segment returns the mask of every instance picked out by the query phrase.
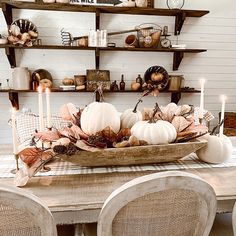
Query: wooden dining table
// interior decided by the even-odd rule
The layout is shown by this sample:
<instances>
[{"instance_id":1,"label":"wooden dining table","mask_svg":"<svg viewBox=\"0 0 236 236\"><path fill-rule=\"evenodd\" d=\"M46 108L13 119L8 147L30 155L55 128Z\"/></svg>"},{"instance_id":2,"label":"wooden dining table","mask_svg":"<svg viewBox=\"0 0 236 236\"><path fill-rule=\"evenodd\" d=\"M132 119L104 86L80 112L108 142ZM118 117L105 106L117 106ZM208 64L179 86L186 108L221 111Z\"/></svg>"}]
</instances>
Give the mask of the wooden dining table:
<instances>
[{"instance_id":1,"label":"wooden dining table","mask_svg":"<svg viewBox=\"0 0 236 236\"><path fill-rule=\"evenodd\" d=\"M156 172L155 170L150 170L148 171L116 172L106 173L75 174L54 176L41 176L32 178L23 189L34 194L44 201L51 211L57 224L76 224L97 222L99 214L104 202L111 192L126 182L140 176ZM217 199L217 213L232 212L233 206L236 200L236 167L204 168L205 167L196 169L192 168L181 171L192 173L200 177L210 184L214 188ZM5 146L1 148L0 154L3 156L10 153L11 148ZM13 178L0 178L1 183L13 185Z\"/></svg>"}]
</instances>

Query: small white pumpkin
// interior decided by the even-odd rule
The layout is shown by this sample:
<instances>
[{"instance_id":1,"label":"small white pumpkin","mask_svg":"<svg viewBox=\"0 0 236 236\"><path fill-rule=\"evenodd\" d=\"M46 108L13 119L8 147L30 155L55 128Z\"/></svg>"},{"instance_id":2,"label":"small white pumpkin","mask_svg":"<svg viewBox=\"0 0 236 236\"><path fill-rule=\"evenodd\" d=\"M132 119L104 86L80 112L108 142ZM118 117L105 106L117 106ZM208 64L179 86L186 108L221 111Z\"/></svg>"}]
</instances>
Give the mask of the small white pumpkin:
<instances>
[{"instance_id":1,"label":"small white pumpkin","mask_svg":"<svg viewBox=\"0 0 236 236\"><path fill-rule=\"evenodd\" d=\"M11 25L9 30L12 35L16 37L21 34L20 27L16 25L12 24L14 25Z\"/></svg>"},{"instance_id":2,"label":"small white pumpkin","mask_svg":"<svg viewBox=\"0 0 236 236\"><path fill-rule=\"evenodd\" d=\"M207 134L202 137L202 139L209 141L208 142L206 146L200 149L196 152L199 159L205 162L212 163L222 163L231 157L233 148L232 145L231 141L227 136L223 135L219 137L220 136L218 136Z\"/></svg>"},{"instance_id":3,"label":"small white pumpkin","mask_svg":"<svg viewBox=\"0 0 236 236\"><path fill-rule=\"evenodd\" d=\"M138 110L137 109L139 103L143 101L140 99L135 106L134 109L128 109L123 112L121 116L121 128L129 128L131 129L133 125L137 122L142 120L142 113Z\"/></svg>"},{"instance_id":4,"label":"small white pumpkin","mask_svg":"<svg viewBox=\"0 0 236 236\"><path fill-rule=\"evenodd\" d=\"M149 121L139 121L136 123L134 125L131 129L131 134L138 138L139 140L143 140L147 142L148 144L152 145L163 144L167 144L175 141L177 134L174 126L170 123L166 121L158 120L157 122L153 123L149 123Z\"/></svg>"},{"instance_id":5,"label":"small white pumpkin","mask_svg":"<svg viewBox=\"0 0 236 236\"><path fill-rule=\"evenodd\" d=\"M166 144L175 141L177 134L175 127L170 123L167 121L159 120L155 121L155 115L159 112L161 111L157 103L156 104L152 117L149 121L139 121L136 123L134 125L131 129L131 134L135 136L138 140L142 140L146 141L149 145Z\"/></svg>"},{"instance_id":6,"label":"small white pumpkin","mask_svg":"<svg viewBox=\"0 0 236 236\"><path fill-rule=\"evenodd\" d=\"M91 102L83 111L81 117L81 127L84 132L89 135L95 134L95 133L100 131L109 126L110 126L112 130L116 133L118 133L120 129L120 118L119 114L116 109L112 104L104 102Z\"/></svg>"}]
</instances>

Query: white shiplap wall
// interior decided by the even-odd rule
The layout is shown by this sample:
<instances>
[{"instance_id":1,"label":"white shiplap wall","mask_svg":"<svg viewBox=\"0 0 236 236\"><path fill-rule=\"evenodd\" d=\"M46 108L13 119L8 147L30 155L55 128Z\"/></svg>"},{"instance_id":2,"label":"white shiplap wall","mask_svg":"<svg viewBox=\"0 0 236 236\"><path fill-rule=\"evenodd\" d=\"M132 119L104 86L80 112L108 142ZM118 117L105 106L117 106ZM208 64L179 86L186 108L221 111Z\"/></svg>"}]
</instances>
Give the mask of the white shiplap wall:
<instances>
[{"instance_id":1,"label":"white shiplap wall","mask_svg":"<svg viewBox=\"0 0 236 236\"><path fill-rule=\"evenodd\" d=\"M200 0L196 1L190 0L185 3L185 9L203 9L210 10L211 13L201 18L187 18L179 38L180 43L184 43L193 48L207 48L208 52L199 54L186 54L178 72L172 72L172 53L116 52L102 52L101 59L101 69L109 69L111 72L111 80L120 80L121 73L125 74L126 86L130 86L131 81L135 79L139 73L143 74L147 68L153 65L161 65L165 67L170 74L183 74L185 78L185 85L192 87L199 88L199 77L205 77L207 81L206 88L205 106L217 116L220 109L220 105L219 94L226 94L228 98L226 109L229 111L236 111L236 84L235 80L236 76L236 18L235 14L236 4L234 0L217 1L211 0ZM85 74L86 69L94 68L94 52L84 51L40 50L19 50L17 53L17 64L20 66L26 66L31 70L42 68L49 70L54 78L54 82L57 86L65 76L72 76L75 74ZM40 36L44 44L60 44L60 29L64 28L69 31L75 36L87 34L89 30L95 27L94 20L94 15L90 13L83 13L40 11L28 10L14 11L14 18L26 18L30 19L37 25ZM111 31L130 29L142 23L156 23L162 26L168 25L171 32L173 32L174 26L174 17L122 15L117 15L103 14L101 20L101 28L107 29ZM8 100L8 95L0 93L0 144L11 142L11 133L7 123L10 116L10 104ZM61 94L56 93L52 95L53 109L53 113L57 114L59 106L67 102L72 102L79 105L84 105L92 101L92 94L83 93L79 95L72 93ZM112 95L106 95L107 100L115 105L119 111L132 106L137 98L138 94L116 94ZM11 79L11 70L3 49L0 49L0 81L3 87L6 86L6 78ZM20 94L20 108L24 107L31 108L33 112L37 112L37 95L33 93ZM197 105L199 102L199 94L187 94L182 96L181 104L187 103ZM161 94L158 100L161 105L167 104L170 99L169 94ZM6 33L6 24L1 11L0 16L0 33ZM151 97L145 100L141 107L149 107L153 105L156 99ZM166 7L165 0L156 0L155 7ZM114 36L113 41L116 41L118 45L122 45L122 40L121 36ZM176 39L174 35L172 39L174 43Z\"/></svg>"}]
</instances>

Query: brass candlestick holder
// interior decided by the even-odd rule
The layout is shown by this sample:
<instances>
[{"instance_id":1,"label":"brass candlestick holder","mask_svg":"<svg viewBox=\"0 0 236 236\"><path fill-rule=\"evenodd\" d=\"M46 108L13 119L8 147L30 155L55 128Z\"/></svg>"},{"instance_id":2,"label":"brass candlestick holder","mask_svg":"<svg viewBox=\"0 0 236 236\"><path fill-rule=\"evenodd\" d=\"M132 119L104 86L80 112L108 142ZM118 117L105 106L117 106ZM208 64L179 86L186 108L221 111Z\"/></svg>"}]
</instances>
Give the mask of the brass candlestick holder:
<instances>
[{"instance_id":1,"label":"brass candlestick holder","mask_svg":"<svg viewBox=\"0 0 236 236\"><path fill-rule=\"evenodd\" d=\"M42 173L44 173L49 171L52 169L50 167L46 167L45 164L44 164L39 172ZM42 149L43 151L46 147L45 148L45 144L46 143L42 142ZM51 128L47 128L50 130L51 130ZM50 145L51 145L51 144L50 143Z\"/></svg>"},{"instance_id":2,"label":"brass candlestick holder","mask_svg":"<svg viewBox=\"0 0 236 236\"><path fill-rule=\"evenodd\" d=\"M203 124L203 118L199 118L199 123L202 124Z\"/></svg>"},{"instance_id":3,"label":"brass candlestick holder","mask_svg":"<svg viewBox=\"0 0 236 236\"><path fill-rule=\"evenodd\" d=\"M16 163L16 168L12 170L11 171L12 174L16 174L19 169L19 155L18 154L14 154Z\"/></svg>"}]
</instances>

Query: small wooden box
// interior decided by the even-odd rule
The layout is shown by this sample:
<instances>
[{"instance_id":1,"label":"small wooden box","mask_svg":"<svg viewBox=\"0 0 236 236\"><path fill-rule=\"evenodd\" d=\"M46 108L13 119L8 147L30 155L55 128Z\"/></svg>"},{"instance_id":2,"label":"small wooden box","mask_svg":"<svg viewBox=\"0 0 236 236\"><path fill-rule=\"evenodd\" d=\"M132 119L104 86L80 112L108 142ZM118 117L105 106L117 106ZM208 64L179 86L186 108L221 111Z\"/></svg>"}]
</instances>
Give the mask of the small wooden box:
<instances>
[{"instance_id":1,"label":"small wooden box","mask_svg":"<svg viewBox=\"0 0 236 236\"><path fill-rule=\"evenodd\" d=\"M95 91L100 84L102 84L103 88L103 90L110 90L110 71L108 70L87 70L87 90L90 91Z\"/></svg>"}]
</instances>

